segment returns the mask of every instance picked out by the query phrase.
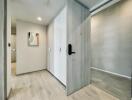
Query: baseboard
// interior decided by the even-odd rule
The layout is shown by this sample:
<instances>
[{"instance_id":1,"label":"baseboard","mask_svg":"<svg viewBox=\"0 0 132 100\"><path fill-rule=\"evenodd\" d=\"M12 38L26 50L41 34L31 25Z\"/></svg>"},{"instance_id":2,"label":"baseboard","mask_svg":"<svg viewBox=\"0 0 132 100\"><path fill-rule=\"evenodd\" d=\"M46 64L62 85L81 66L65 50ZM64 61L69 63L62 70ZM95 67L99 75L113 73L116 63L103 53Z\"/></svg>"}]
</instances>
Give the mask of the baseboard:
<instances>
[{"instance_id":1,"label":"baseboard","mask_svg":"<svg viewBox=\"0 0 132 100\"><path fill-rule=\"evenodd\" d=\"M106 72L101 70L91 69L92 73L92 77L91 81L92 79L92 84L97 87L114 96L120 99L121 100L130 100L131 98L131 80L127 78L116 75L109 73Z\"/></svg>"},{"instance_id":2,"label":"baseboard","mask_svg":"<svg viewBox=\"0 0 132 100\"><path fill-rule=\"evenodd\" d=\"M17 74L16 72L16 76L24 75L27 74L31 74L32 73L42 71L47 69L42 69L40 70L39 70L28 72Z\"/></svg>"},{"instance_id":3,"label":"baseboard","mask_svg":"<svg viewBox=\"0 0 132 100\"><path fill-rule=\"evenodd\" d=\"M123 75L116 73L104 70L98 68L92 67L90 68L96 70L103 72L113 75L119 77L125 78L131 80L131 77L124 75Z\"/></svg>"},{"instance_id":4,"label":"baseboard","mask_svg":"<svg viewBox=\"0 0 132 100\"><path fill-rule=\"evenodd\" d=\"M61 85L65 88L67 87L54 75L48 70L46 68L46 71L50 73Z\"/></svg>"}]
</instances>

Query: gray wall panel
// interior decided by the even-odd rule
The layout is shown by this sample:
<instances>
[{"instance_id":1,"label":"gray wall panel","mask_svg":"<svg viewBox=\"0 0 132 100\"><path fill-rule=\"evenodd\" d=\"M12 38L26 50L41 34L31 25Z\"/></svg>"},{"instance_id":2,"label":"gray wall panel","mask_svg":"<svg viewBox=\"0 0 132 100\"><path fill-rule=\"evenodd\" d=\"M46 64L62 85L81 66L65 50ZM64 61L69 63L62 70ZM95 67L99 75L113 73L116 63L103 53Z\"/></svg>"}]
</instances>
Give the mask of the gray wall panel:
<instances>
[{"instance_id":1,"label":"gray wall panel","mask_svg":"<svg viewBox=\"0 0 132 100\"><path fill-rule=\"evenodd\" d=\"M100 12L93 16L91 21L92 27L91 39L92 41L92 67L94 67L108 71L116 73L130 77L131 76L132 62L132 18L132 0L123 0L113 6L110 7Z\"/></svg>"}]
</instances>

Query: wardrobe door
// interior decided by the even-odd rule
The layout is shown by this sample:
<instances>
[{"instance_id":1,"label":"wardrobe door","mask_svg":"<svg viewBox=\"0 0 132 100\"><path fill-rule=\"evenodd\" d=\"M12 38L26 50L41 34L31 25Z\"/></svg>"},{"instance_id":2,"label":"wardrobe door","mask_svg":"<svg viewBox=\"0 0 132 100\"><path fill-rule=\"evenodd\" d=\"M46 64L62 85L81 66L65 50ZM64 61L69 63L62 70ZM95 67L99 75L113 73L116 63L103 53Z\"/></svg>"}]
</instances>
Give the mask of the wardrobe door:
<instances>
[{"instance_id":1,"label":"wardrobe door","mask_svg":"<svg viewBox=\"0 0 132 100\"><path fill-rule=\"evenodd\" d=\"M54 23L51 23L48 27L48 33L47 37L48 41L48 46L47 44L48 48L47 53L48 51L47 57L48 63L47 61L48 67L47 68L49 72L52 72L50 73L54 74Z\"/></svg>"},{"instance_id":2,"label":"wardrobe door","mask_svg":"<svg viewBox=\"0 0 132 100\"><path fill-rule=\"evenodd\" d=\"M67 59L66 58L67 52L66 51L67 43L67 39L66 24L66 11L67 11L66 7L65 7L62 12L62 18L61 23L63 24L60 24L64 26L61 26L61 30L60 35L61 39L60 37L60 68L61 66L60 70L61 68L60 72L61 71L60 75L61 77L60 78L63 84L66 86L66 63L67 65L66 61Z\"/></svg>"},{"instance_id":3,"label":"wardrobe door","mask_svg":"<svg viewBox=\"0 0 132 100\"><path fill-rule=\"evenodd\" d=\"M60 37L61 39L60 34L60 25L59 18L58 16L56 20L55 18L54 29L54 74L58 80L59 79L61 82L60 77L60 72L61 74L60 67L61 69L60 64L61 61L60 56L61 50L60 41L61 43Z\"/></svg>"},{"instance_id":4,"label":"wardrobe door","mask_svg":"<svg viewBox=\"0 0 132 100\"><path fill-rule=\"evenodd\" d=\"M55 50L54 55L54 72L56 77L65 85L66 85L66 8L64 8L60 13L55 20L54 25L54 52Z\"/></svg>"}]
</instances>

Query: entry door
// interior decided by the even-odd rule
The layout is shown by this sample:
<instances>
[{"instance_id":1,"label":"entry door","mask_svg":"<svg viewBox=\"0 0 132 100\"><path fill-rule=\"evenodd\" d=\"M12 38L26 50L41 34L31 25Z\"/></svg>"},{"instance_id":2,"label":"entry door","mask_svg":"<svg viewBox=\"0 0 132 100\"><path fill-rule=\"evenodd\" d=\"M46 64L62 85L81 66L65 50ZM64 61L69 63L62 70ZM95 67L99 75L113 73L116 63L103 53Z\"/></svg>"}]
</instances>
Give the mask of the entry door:
<instances>
[{"instance_id":1,"label":"entry door","mask_svg":"<svg viewBox=\"0 0 132 100\"><path fill-rule=\"evenodd\" d=\"M69 34L68 35L68 57L67 61L68 59L67 74L67 95L71 95L70 94L77 91L85 86L87 86L90 82L90 17L82 23L73 33ZM71 55L70 53L71 51Z\"/></svg>"}]
</instances>

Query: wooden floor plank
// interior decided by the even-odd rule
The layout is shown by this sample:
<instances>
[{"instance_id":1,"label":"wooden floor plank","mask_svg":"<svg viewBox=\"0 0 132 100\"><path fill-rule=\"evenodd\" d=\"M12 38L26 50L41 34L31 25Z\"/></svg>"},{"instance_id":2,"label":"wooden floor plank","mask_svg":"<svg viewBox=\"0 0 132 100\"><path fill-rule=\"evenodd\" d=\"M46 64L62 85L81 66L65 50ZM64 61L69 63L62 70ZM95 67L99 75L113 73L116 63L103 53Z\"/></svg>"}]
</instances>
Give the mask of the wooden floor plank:
<instances>
[{"instance_id":1,"label":"wooden floor plank","mask_svg":"<svg viewBox=\"0 0 132 100\"><path fill-rule=\"evenodd\" d=\"M45 71L40 71L31 73L18 76L14 76L13 74L13 78L12 82L13 82L12 86L12 90L11 94L9 98L9 100L120 100L108 94L92 85L90 85L73 94L69 96L66 96L65 89L50 73L44 70Z\"/></svg>"}]
</instances>

